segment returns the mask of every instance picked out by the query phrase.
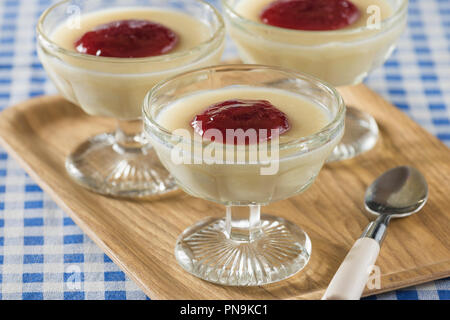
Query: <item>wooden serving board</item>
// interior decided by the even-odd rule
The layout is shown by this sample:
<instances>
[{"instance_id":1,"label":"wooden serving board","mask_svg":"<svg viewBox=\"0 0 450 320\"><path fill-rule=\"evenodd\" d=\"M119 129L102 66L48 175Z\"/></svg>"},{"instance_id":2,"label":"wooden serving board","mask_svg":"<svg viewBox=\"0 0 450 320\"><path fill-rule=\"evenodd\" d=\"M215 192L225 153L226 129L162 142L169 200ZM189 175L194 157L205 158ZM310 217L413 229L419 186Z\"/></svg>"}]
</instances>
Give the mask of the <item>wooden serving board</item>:
<instances>
[{"instance_id":1,"label":"wooden serving board","mask_svg":"<svg viewBox=\"0 0 450 320\"><path fill-rule=\"evenodd\" d=\"M383 171L399 165L416 166L425 176L429 184L429 201L420 213L404 219L392 222L377 262L381 270L381 289L365 292L365 296L450 276L450 150L443 144L412 121L408 117L363 85L350 88L343 88L341 92L348 104L363 107L375 117L380 127L382 137L373 150L355 159L327 165L322 170L315 184L305 193L263 208L263 211L289 219L307 231L312 241L312 257L304 270L287 280L263 287L228 287L216 285L200 280L184 271L176 262L173 251L177 236L187 227L206 216L223 216L224 207L188 196L181 191L161 199L139 201L108 198L88 191L72 182L65 170L64 161L69 152L90 136L115 128L111 120L87 116L77 107L57 96L39 97L7 109L0 114L0 142L23 166L32 177L111 258L121 268L153 299L315 299L320 298L336 270L352 245L369 221L364 214L363 198L367 186Z\"/></svg>"}]
</instances>

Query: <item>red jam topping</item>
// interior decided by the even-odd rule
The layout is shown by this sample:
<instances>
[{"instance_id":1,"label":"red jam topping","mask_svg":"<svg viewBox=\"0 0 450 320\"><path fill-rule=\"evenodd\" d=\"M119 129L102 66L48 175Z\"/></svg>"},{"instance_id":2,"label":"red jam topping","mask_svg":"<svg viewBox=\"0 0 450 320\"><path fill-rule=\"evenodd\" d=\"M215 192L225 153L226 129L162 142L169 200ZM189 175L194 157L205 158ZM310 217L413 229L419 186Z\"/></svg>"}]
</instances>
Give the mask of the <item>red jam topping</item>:
<instances>
[{"instance_id":1,"label":"red jam topping","mask_svg":"<svg viewBox=\"0 0 450 320\"><path fill-rule=\"evenodd\" d=\"M347 0L278 0L268 5L262 12L260 16L262 22L269 25L283 28L299 30L309 30L320 31L341 29L350 25L359 19L360 15L359 9L351 2Z\"/></svg>"},{"instance_id":2,"label":"red jam topping","mask_svg":"<svg viewBox=\"0 0 450 320\"><path fill-rule=\"evenodd\" d=\"M78 52L96 56L126 58L135 58L155 56L167 53L173 49L178 42L178 37L172 30L158 23L144 20L120 20L98 26L93 30L86 33L75 43L75 47Z\"/></svg>"},{"instance_id":3,"label":"red jam topping","mask_svg":"<svg viewBox=\"0 0 450 320\"><path fill-rule=\"evenodd\" d=\"M262 142L266 140L270 140L272 136L272 129L278 130L277 135L280 135L289 130L290 126L286 115L266 100L250 100L236 99L234 100L228 100L211 105L202 113L195 116L191 123L191 125L196 133L206 138L210 136L212 141L214 141L214 134L208 133L208 129L215 129L220 131L224 140L223 142L230 143L227 138L227 129L234 129L232 130L242 129L244 133L250 129L254 129L256 136L256 142ZM237 131L233 131L234 139L234 144L239 144ZM247 135L245 138L245 144L253 143ZM260 129L265 129L261 135Z\"/></svg>"}]
</instances>

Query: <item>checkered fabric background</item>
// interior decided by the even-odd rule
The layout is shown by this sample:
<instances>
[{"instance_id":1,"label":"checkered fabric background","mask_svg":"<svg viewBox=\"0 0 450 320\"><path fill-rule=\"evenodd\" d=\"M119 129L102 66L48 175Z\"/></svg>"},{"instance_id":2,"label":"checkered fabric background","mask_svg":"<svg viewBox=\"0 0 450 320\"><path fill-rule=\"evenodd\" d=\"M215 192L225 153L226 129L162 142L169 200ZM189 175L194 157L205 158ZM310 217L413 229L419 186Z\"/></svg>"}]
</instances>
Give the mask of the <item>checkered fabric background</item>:
<instances>
[{"instance_id":1,"label":"checkered fabric background","mask_svg":"<svg viewBox=\"0 0 450 320\"><path fill-rule=\"evenodd\" d=\"M4 150L0 148L0 299L149 299L74 223ZM399 42L397 50L384 66L370 75L366 82L372 88L393 103L430 132L450 147L450 0L410 0L408 28ZM0 0L0 109L6 108L29 98L56 92L37 58L35 46L35 26L40 13L55 1L49 0ZM450 278L418 286L367 298L369 299L450 299ZM236 57L236 51L229 40L224 59ZM218 0L213 1L219 8Z\"/></svg>"}]
</instances>

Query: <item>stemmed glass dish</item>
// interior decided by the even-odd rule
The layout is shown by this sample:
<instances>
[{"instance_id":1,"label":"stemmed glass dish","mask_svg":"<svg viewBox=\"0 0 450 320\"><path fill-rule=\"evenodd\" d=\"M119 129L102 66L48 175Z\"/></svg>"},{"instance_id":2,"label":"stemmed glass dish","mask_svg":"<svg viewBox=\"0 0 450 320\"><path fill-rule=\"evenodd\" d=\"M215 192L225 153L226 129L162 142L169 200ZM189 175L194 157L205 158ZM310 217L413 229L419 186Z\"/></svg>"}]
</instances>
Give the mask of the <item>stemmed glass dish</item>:
<instances>
[{"instance_id":1,"label":"stemmed glass dish","mask_svg":"<svg viewBox=\"0 0 450 320\"><path fill-rule=\"evenodd\" d=\"M206 68L189 72L174 77L157 85L149 92L144 101L144 128L162 163L174 177L181 188L191 195L225 205L226 218L207 218L186 229L177 240L175 254L180 265L189 272L203 279L225 285L262 285L278 281L293 275L307 265L311 252L311 243L305 232L287 220L269 215L260 215L260 206L290 197L307 189L314 181L326 159L340 140L344 130L345 106L341 97L333 88L310 76L281 68L256 65L227 65ZM225 97L232 99L246 97L283 101L284 97L298 100L289 100L287 114L293 121L292 130L297 125L294 120L295 114L302 114L304 123L314 122L315 113L303 110L308 103L325 112L326 116L324 124L306 136L290 137L277 143L272 140L267 143L235 146L205 139L177 130L181 127L187 128L193 114L206 107L212 101L217 102ZM267 158L251 158L255 154L264 151L270 150ZM272 172L264 173L263 168L278 168ZM224 161L232 153L231 161Z\"/></svg>"},{"instance_id":2,"label":"stemmed glass dish","mask_svg":"<svg viewBox=\"0 0 450 320\"><path fill-rule=\"evenodd\" d=\"M280 66L310 74L335 86L346 86L358 84L374 69L382 65L394 49L397 40L405 27L407 15L407 0L386 0L374 2L369 0L354 0L353 4L360 4L364 10L361 10L361 20L355 27L349 26L342 29L330 31L309 31L288 29L277 27L263 23L259 19L259 12L275 0L263 0L259 1L245 0L222 0L226 25L231 37L237 46L240 56L244 63L256 63ZM378 128L374 119L368 114L358 109L347 106L346 131L341 142L330 157L329 161L350 158L370 149L375 145L378 137ZM364 105L356 107L364 109Z\"/></svg>"},{"instance_id":3,"label":"stemmed glass dish","mask_svg":"<svg viewBox=\"0 0 450 320\"><path fill-rule=\"evenodd\" d=\"M220 61L223 49L225 32L222 18L214 7L200 0L119 0L106 2L99 0L67 0L58 3L46 10L40 18L37 27L38 55L49 76L61 94L67 99L80 107L90 115L110 117L118 120L116 132L99 134L83 143L69 155L66 161L66 168L72 178L85 187L96 192L114 196L137 197L160 194L173 190L176 186L173 179L160 163L154 151L142 133L141 107L143 98L149 89L162 79L193 69L215 64ZM168 53L156 56L132 58L122 58L88 55L62 45L61 42L72 36L72 32L79 33L88 25L94 29L96 21L104 20L107 15L119 18L112 20L129 19L147 19L147 12L149 20L168 25L179 37L178 47ZM62 36L56 41L56 32L61 30L65 28ZM193 42L191 46L185 44L189 41ZM202 38L195 39L198 33Z\"/></svg>"}]
</instances>

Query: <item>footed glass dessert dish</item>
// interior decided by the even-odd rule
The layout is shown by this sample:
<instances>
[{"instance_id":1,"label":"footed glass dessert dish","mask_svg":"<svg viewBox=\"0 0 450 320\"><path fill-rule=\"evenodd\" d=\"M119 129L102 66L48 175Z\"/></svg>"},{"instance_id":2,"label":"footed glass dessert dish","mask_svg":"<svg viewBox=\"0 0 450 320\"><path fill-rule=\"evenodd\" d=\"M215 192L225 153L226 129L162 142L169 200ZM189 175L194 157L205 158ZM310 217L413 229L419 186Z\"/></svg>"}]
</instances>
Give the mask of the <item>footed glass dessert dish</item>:
<instances>
[{"instance_id":1,"label":"footed glass dessert dish","mask_svg":"<svg viewBox=\"0 0 450 320\"><path fill-rule=\"evenodd\" d=\"M46 71L61 94L68 100L81 108L89 115L116 118L118 123L116 132L100 133L82 143L67 157L66 164L67 172L76 182L93 191L106 195L124 197L140 197L164 194L177 188L174 180L160 163L153 148L142 132L141 112L143 99L149 88L165 78L194 69L219 63L222 55L225 31L222 19L214 7L200 0L122 0L110 1L106 7L103 0L66 0L53 5L42 14L37 25L38 55Z\"/></svg>"},{"instance_id":2,"label":"footed glass dessert dish","mask_svg":"<svg viewBox=\"0 0 450 320\"><path fill-rule=\"evenodd\" d=\"M291 222L273 215L261 214L260 207L287 198L304 191L313 183L324 163L343 135L345 107L341 97L333 88L310 76L281 68L256 65L227 65L206 68L189 72L172 78L159 84L150 91L144 101L144 128L162 163L173 176L181 188L191 195L224 205L226 209L225 218L209 217L187 228L178 238L175 249L176 260L185 270L205 280L224 285L243 286L262 285L279 281L294 275L307 264L311 253L311 242L306 232Z\"/></svg>"},{"instance_id":3,"label":"footed glass dessert dish","mask_svg":"<svg viewBox=\"0 0 450 320\"><path fill-rule=\"evenodd\" d=\"M336 87L357 85L362 82L370 72L382 65L391 54L406 24L408 0L259 0L222 0L227 29L238 49L240 57L244 63L255 63L285 67L312 75ZM327 161L334 161L352 158L375 147L380 132L373 117L364 111L364 105L360 106L347 106L346 129L343 139Z\"/></svg>"}]
</instances>

